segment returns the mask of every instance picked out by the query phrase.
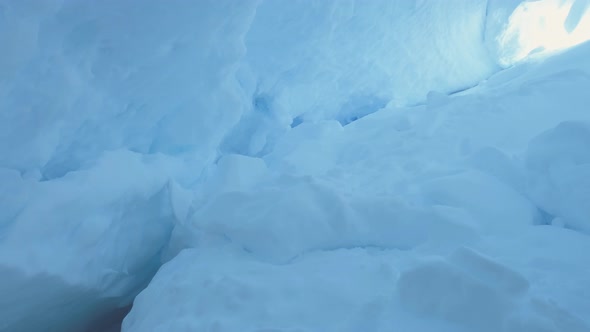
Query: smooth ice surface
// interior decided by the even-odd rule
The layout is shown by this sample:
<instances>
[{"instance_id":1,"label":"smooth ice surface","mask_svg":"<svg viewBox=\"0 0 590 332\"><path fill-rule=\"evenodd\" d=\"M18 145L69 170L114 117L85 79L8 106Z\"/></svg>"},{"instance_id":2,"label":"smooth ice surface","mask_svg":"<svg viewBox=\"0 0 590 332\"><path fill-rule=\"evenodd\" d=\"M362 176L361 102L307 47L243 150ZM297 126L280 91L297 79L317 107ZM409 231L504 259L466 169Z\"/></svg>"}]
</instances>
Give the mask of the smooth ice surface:
<instances>
[{"instance_id":1,"label":"smooth ice surface","mask_svg":"<svg viewBox=\"0 0 590 332\"><path fill-rule=\"evenodd\" d=\"M351 331L447 331L590 332L590 239L590 111L590 49L589 0L424 0L392 1L330 0L73 1L65 0L22 1L0 0L0 277L0 331L111 331L133 302L122 331Z\"/></svg>"}]
</instances>

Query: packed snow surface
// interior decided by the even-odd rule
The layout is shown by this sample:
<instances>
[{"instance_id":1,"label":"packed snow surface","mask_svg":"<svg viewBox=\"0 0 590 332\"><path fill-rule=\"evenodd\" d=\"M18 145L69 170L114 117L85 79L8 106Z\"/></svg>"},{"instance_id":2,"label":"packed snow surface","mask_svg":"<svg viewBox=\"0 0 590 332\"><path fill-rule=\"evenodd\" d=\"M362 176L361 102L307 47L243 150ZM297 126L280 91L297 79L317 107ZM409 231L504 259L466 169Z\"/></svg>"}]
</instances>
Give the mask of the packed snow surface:
<instances>
[{"instance_id":1,"label":"packed snow surface","mask_svg":"<svg viewBox=\"0 0 590 332\"><path fill-rule=\"evenodd\" d=\"M590 332L590 42L590 0L409 0L405 1L317 0L128 0L75 1L71 0L0 0L0 277L0 331L103 331L384 332Z\"/></svg>"}]
</instances>

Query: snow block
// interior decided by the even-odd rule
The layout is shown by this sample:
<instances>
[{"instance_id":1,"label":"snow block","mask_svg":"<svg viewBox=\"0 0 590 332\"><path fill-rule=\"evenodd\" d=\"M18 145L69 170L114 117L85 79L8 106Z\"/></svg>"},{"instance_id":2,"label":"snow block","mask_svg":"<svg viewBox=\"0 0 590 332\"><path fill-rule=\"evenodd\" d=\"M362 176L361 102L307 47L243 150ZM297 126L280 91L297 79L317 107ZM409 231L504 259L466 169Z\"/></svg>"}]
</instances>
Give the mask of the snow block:
<instances>
[{"instance_id":1,"label":"snow block","mask_svg":"<svg viewBox=\"0 0 590 332\"><path fill-rule=\"evenodd\" d=\"M0 219L5 230L2 234L0 244L1 299L0 307L12 309L0 312L0 330L13 331L82 331L100 317L130 304L135 296L149 281L161 264L161 250L166 246L177 215L182 215L183 208L164 172L170 164L156 157L145 157L125 150L105 153L97 164L88 170L72 172L62 178L50 181L39 182L28 179L15 180L14 173L0 172L1 179L14 181L15 197L11 200L19 210L0 210Z\"/></svg>"},{"instance_id":2,"label":"snow block","mask_svg":"<svg viewBox=\"0 0 590 332\"><path fill-rule=\"evenodd\" d=\"M213 167L208 177L203 182L203 189L209 195L213 195L217 193L236 191L245 191L251 189L255 184L264 179L268 172L265 162L261 159L235 154L229 154L221 157Z\"/></svg>"},{"instance_id":3,"label":"snow block","mask_svg":"<svg viewBox=\"0 0 590 332\"><path fill-rule=\"evenodd\" d=\"M501 264L470 249L464 247L457 250L449 257L449 261L463 269L472 273L473 276L484 283L489 285L509 295L516 296L524 294L528 289L529 283L523 276Z\"/></svg>"},{"instance_id":4,"label":"snow block","mask_svg":"<svg viewBox=\"0 0 590 332\"><path fill-rule=\"evenodd\" d=\"M536 207L524 196L497 178L475 171L466 171L459 174L436 178L423 184L423 190L425 202L430 204L454 207L463 209L469 213L472 219L481 229L497 231L508 231L532 224L536 218Z\"/></svg>"},{"instance_id":5,"label":"snow block","mask_svg":"<svg viewBox=\"0 0 590 332\"><path fill-rule=\"evenodd\" d=\"M475 331L501 331L502 323L506 316L513 310L515 305L511 296L496 290L493 286L482 281L448 261L442 259L429 262L402 273L398 282L398 289L400 301L407 310L428 316L432 316L466 326Z\"/></svg>"},{"instance_id":6,"label":"snow block","mask_svg":"<svg viewBox=\"0 0 590 332\"><path fill-rule=\"evenodd\" d=\"M590 173L590 122L571 122L563 122L556 127L541 134L531 141L525 155L528 190L530 197L540 208L554 216L562 219L566 227L576 229L586 233L590 233Z\"/></svg>"},{"instance_id":7,"label":"snow block","mask_svg":"<svg viewBox=\"0 0 590 332\"><path fill-rule=\"evenodd\" d=\"M507 266L467 248L460 248L447 258L434 258L405 271L401 274L397 284L399 300L405 309L420 315L445 320L472 331L491 332L533 332L590 331L583 321L548 300L541 300L528 292L529 284L526 278Z\"/></svg>"},{"instance_id":8,"label":"snow block","mask_svg":"<svg viewBox=\"0 0 590 332\"><path fill-rule=\"evenodd\" d=\"M520 193L525 193L525 173L520 163L507 155L502 151L493 147L485 147L476 151L468 157L468 163L480 171L498 179L508 186L511 187Z\"/></svg>"},{"instance_id":9,"label":"snow block","mask_svg":"<svg viewBox=\"0 0 590 332\"><path fill-rule=\"evenodd\" d=\"M360 331L383 332L395 330L387 306L391 301L386 295L395 277L388 262L393 256L373 254L361 249L320 252L305 256L290 264L277 265L264 263L232 251L187 249L162 267L148 287L136 298L132 310L123 323L122 332L208 331L227 332L244 331L255 332L356 332Z\"/></svg>"},{"instance_id":10,"label":"snow block","mask_svg":"<svg viewBox=\"0 0 590 332\"><path fill-rule=\"evenodd\" d=\"M329 185L310 177L282 177L255 190L227 192L212 198L190 218L189 227L193 233L209 238L222 238L261 258L277 262L284 262L307 251L346 247L371 246L406 249L431 241L463 241L474 236L469 228L446 220L425 209L414 208L387 197L344 195Z\"/></svg>"}]
</instances>

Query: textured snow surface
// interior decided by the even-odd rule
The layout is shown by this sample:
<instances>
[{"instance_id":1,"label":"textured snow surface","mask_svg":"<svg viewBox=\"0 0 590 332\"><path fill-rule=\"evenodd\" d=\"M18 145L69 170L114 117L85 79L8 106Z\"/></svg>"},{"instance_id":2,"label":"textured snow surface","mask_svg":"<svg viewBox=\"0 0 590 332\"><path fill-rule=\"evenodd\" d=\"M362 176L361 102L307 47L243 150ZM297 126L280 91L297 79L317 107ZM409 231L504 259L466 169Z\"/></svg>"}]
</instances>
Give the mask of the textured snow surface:
<instances>
[{"instance_id":1,"label":"textured snow surface","mask_svg":"<svg viewBox=\"0 0 590 332\"><path fill-rule=\"evenodd\" d=\"M75 1L65 0L0 0L0 271L0 331L114 331L132 304L121 331L371 332L406 331L589 332L590 326L590 60L589 0L410 0L406 1L304 0L128 0Z\"/></svg>"},{"instance_id":2,"label":"textured snow surface","mask_svg":"<svg viewBox=\"0 0 590 332\"><path fill-rule=\"evenodd\" d=\"M160 270L150 285L137 298L123 325L123 331L211 330L227 331L590 331L590 271L588 217L588 151L589 96L585 92L590 83L590 43L544 61L524 64L499 73L477 87L458 95L430 94L425 105L402 108L391 106L342 128L332 120L297 126L279 140L274 151L264 158L266 165L255 163L256 158L232 157L233 172L258 183L237 179L228 191L195 201L195 212L172 233L173 253L188 247ZM214 184L227 169L227 162L210 172ZM275 171L261 177L264 168Z\"/></svg>"}]
</instances>

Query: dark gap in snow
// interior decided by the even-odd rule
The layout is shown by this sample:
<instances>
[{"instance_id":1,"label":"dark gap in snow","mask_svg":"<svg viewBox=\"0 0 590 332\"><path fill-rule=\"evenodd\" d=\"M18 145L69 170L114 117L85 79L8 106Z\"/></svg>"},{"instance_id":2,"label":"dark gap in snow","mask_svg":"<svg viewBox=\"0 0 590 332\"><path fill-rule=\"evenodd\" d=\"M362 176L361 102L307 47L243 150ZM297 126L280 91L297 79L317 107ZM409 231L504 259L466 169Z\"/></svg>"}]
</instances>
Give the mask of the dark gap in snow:
<instances>
[{"instance_id":1,"label":"dark gap in snow","mask_svg":"<svg viewBox=\"0 0 590 332\"><path fill-rule=\"evenodd\" d=\"M345 126L377 111L387 106L388 100L381 97L370 95L360 95L351 97L342 107L336 119L343 126Z\"/></svg>"},{"instance_id":2,"label":"dark gap in snow","mask_svg":"<svg viewBox=\"0 0 590 332\"><path fill-rule=\"evenodd\" d=\"M227 132L219 147L220 154L237 154L246 156L257 157L263 156L267 154L272 150L274 142L272 138L275 134L277 121L272 106L272 96L264 93L252 95L251 109L243 113L238 121L232 129Z\"/></svg>"},{"instance_id":3,"label":"dark gap in snow","mask_svg":"<svg viewBox=\"0 0 590 332\"><path fill-rule=\"evenodd\" d=\"M484 15L482 22L483 22L482 33L482 40L485 44L486 38L487 26L488 18L489 14L490 0L487 0L486 3Z\"/></svg>"},{"instance_id":4,"label":"dark gap in snow","mask_svg":"<svg viewBox=\"0 0 590 332\"><path fill-rule=\"evenodd\" d=\"M122 328L122 323L127 314L131 311L132 305L128 305L128 306L117 308L105 314L98 319L93 323L90 326L85 332L120 332Z\"/></svg>"},{"instance_id":5,"label":"dark gap in snow","mask_svg":"<svg viewBox=\"0 0 590 332\"><path fill-rule=\"evenodd\" d=\"M40 181L48 181L64 177L67 174L73 171L78 170L82 168L81 164L73 160L68 161L62 160L51 160L40 170L41 174Z\"/></svg>"},{"instance_id":6,"label":"dark gap in snow","mask_svg":"<svg viewBox=\"0 0 590 332\"><path fill-rule=\"evenodd\" d=\"M290 126L292 128L294 128L298 126L303 123L303 115L301 115L294 117Z\"/></svg>"},{"instance_id":7,"label":"dark gap in snow","mask_svg":"<svg viewBox=\"0 0 590 332\"><path fill-rule=\"evenodd\" d=\"M0 330L14 332L42 331L47 332L109 332L120 331L122 320L131 308L130 299L126 297L113 297L105 296L104 292L77 284L73 284L53 275L42 273L30 275L17 268L9 267L0 265L0 274L2 278L0 285L0 307L4 309L0 314ZM36 299L37 301L22 301L22 299ZM35 313L34 317L26 314Z\"/></svg>"},{"instance_id":8,"label":"dark gap in snow","mask_svg":"<svg viewBox=\"0 0 590 332\"><path fill-rule=\"evenodd\" d=\"M553 220L554 220L555 216L540 208L538 208L538 214L534 221L535 225L551 225Z\"/></svg>"},{"instance_id":9,"label":"dark gap in snow","mask_svg":"<svg viewBox=\"0 0 590 332\"><path fill-rule=\"evenodd\" d=\"M466 86L459 88L453 90L447 93L449 96L461 93L467 91L476 87L481 83L479 81L477 84Z\"/></svg>"},{"instance_id":10,"label":"dark gap in snow","mask_svg":"<svg viewBox=\"0 0 590 332\"><path fill-rule=\"evenodd\" d=\"M461 94L479 86L483 81L482 81L472 85L466 86L452 90L449 92L437 92L435 91L439 96L449 97ZM428 97L422 101L405 105L403 106L406 107L415 107L422 106L430 104L429 103ZM493 74L494 76L497 72ZM428 93L432 93L433 91L432 91Z\"/></svg>"},{"instance_id":11,"label":"dark gap in snow","mask_svg":"<svg viewBox=\"0 0 590 332\"><path fill-rule=\"evenodd\" d=\"M295 262L299 259L308 255L316 253L327 252L353 250L364 250L375 253L375 252L394 251L409 251L415 248L411 246L386 246L374 244L358 244L356 245L352 244L350 245L335 246L331 246L320 248L315 248L303 251L289 258L281 264L274 263L280 265L286 265L291 264Z\"/></svg>"},{"instance_id":12,"label":"dark gap in snow","mask_svg":"<svg viewBox=\"0 0 590 332\"><path fill-rule=\"evenodd\" d=\"M478 85L473 85L475 86L471 86L454 90L449 92L447 95L450 96L458 94L466 91L473 88Z\"/></svg>"},{"instance_id":13,"label":"dark gap in snow","mask_svg":"<svg viewBox=\"0 0 590 332\"><path fill-rule=\"evenodd\" d=\"M258 94L260 95L255 95L252 102L253 110L260 113L268 115L271 115L271 101L269 96L264 94Z\"/></svg>"}]
</instances>

